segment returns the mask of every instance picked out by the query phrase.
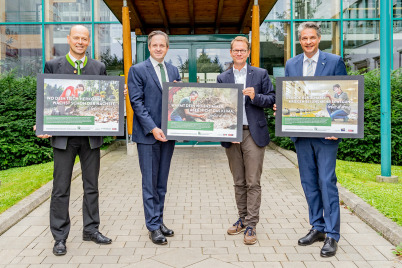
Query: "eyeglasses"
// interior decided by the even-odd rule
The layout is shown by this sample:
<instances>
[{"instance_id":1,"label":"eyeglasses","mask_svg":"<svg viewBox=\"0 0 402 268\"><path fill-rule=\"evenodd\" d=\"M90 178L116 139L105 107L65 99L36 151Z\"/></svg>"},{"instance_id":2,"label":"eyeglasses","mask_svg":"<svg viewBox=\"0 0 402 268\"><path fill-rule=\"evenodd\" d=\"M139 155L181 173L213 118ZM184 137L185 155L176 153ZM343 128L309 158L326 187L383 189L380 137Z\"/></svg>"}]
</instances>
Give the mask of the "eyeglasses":
<instances>
[{"instance_id":1,"label":"eyeglasses","mask_svg":"<svg viewBox=\"0 0 402 268\"><path fill-rule=\"evenodd\" d=\"M232 53L237 54L239 53L243 55L244 54L246 54L248 50L232 50L231 49Z\"/></svg>"}]
</instances>

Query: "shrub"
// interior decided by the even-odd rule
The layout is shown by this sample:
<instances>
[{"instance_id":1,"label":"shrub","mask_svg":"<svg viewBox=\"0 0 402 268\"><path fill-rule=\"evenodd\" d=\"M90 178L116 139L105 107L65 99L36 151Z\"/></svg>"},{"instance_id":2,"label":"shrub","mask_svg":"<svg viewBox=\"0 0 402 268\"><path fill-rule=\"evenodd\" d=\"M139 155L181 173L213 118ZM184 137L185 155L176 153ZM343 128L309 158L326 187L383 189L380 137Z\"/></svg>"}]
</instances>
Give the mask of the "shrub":
<instances>
[{"instance_id":1,"label":"shrub","mask_svg":"<svg viewBox=\"0 0 402 268\"><path fill-rule=\"evenodd\" d=\"M380 69L375 69L364 74L365 83L364 106L364 139L343 139L339 146L338 155L338 159L342 160L372 163L380 163L381 159L381 136L380 87ZM400 152L402 149L402 122L401 118L402 110L402 68L392 72L391 77L391 158L393 165L402 165L402 156ZM272 109L266 111L268 119L268 124L272 141L283 148L295 151L294 146L290 138L284 137L275 137L275 122ZM357 72L349 72L349 75L357 75Z\"/></svg>"},{"instance_id":2,"label":"shrub","mask_svg":"<svg viewBox=\"0 0 402 268\"><path fill-rule=\"evenodd\" d=\"M47 162L52 160L52 152L49 140L45 139L40 139L36 137L32 127L35 125L36 109L36 77L27 76L16 79L14 71L0 75L0 165L0 169L7 169L13 167L19 167L34 164Z\"/></svg>"}]
</instances>

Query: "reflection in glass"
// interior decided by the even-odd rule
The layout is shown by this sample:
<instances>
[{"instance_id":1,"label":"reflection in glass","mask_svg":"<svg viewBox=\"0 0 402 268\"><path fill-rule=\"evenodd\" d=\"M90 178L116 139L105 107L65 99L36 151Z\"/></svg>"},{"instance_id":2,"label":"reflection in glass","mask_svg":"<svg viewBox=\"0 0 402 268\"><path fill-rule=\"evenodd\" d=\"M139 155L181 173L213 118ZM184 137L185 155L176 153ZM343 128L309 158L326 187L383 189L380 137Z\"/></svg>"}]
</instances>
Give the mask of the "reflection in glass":
<instances>
[{"instance_id":1,"label":"reflection in glass","mask_svg":"<svg viewBox=\"0 0 402 268\"><path fill-rule=\"evenodd\" d=\"M46 25L45 29L46 51L45 50L46 56L46 61L54 58L60 56L65 56L69 51L69 46L67 42L67 35L69 34L70 28L74 25L64 24L56 24L52 25ZM92 41L91 42L87 49L86 54L89 57L91 57L91 45ZM92 37L90 25L83 25L87 27L90 33L90 39L92 40Z\"/></svg>"},{"instance_id":2,"label":"reflection in glass","mask_svg":"<svg viewBox=\"0 0 402 268\"><path fill-rule=\"evenodd\" d=\"M294 19L332 19L339 18L340 6L340 0L293 0Z\"/></svg>"},{"instance_id":3,"label":"reflection in glass","mask_svg":"<svg viewBox=\"0 0 402 268\"><path fill-rule=\"evenodd\" d=\"M340 39L338 23L334 22L322 22L318 23L321 28L321 40L318 48L322 51L330 53L340 55ZM299 23L295 23L294 29L295 33L295 43L294 41L295 47L294 56L303 53L298 36L298 32L297 30L301 22L297 22Z\"/></svg>"},{"instance_id":4,"label":"reflection in glass","mask_svg":"<svg viewBox=\"0 0 402 268\"><path fill-rule=\"evenodd\" d=\"M173 65L178 68L181 78L183 82L189 82L189 50L187 49L183 49L169 48L168 52L165 57L165 61Z\"/></svg>"},{"instance_id":5,"label":"reflection in glass","mask_svg":"<svg viewBox=\"0 0 402 268\"><path fill-rule=\"evenodd\" d=\"M91 0L85 0L63 1L51 1L45 0L45 21L56 22L82 22L91 21L92 15L91 4Z\"/></svg>"},{"instance_id":6,"label":"reflection in glass","mask_svg":"<svg viewBox=\"0 0 402 268\"><path fill-rule=\"evenodd\" d=\"M284 76L284 67L286 62L290 57L290 23L274 22L264 22L260 27L260 64L261 68L267 69L268 73L275 77L280 76Z\"/></svg>"},{"instance_id":7,"label":"reflection in glass","mask_svg":"<svg viewBox=\"0 0 402 268\"><path fill-rule=\"evenodd\" d=\"M396 18L402 18L402 0L393 0L393 17Z\"/></svg>"},{"instance_id":8,"label":"reflection in glass","mask_svg":"<svg viewBox=\"0 0 402 268\"><path fill-rule=\"evenodd\" d=\"M227 69L232 67L232 58L230 57L229 48L225 49L196 49L197 61L197 83L216 83L218 75Z\"/></svg>"},{"instance_id":9,"label":"reflection in glass","mask_svg":"<svg viewBox=\"0 0 402 268\"><path fill-rule=\"evenodd\" d=\"M41 31L41 25L5 25L0 27L0 34L1 38L0 45L0 73L14 69L18 75L34 75L42 71L42 54Z\"/></svg>"},{"instance_id":10,"label":"reflection in glass","mask_svg":"<svg viewBox=\"0 0 402 268\"><path fill-rule=\"evenodd\" d=\"M95 24L94 45L95 59L102 61L106 66L108 75L119 75L124 73L123 60L122 35L122 24Z\"/></svg>"},{"instance_id":11,"label":"reflection in glass","mask_svg":"<svg viewBox=\"0 0 402 268\"><path fill-rule=\"evenodd\" d=\"M343 17L352 19L359 18L378 18L379 16L379 4L380 0L343 0Z\"/></svg>"},{"instance_id":12,"label":"reflection in glass","mask_svg":"<svg viewBox=\"0 0 402 268\"><path fill-rule=\"evenodd\" d=\"M370 70L375 68L379 68L380 58L379 26L379 22L375 21L349 21L344 23L344 61L354 70Z\"/></svg>"},{"instance_id":13,"label":"reflection in glass","mask_svg":"<svg viewBox=\"0 0 402 268\"><path fill-rule=\"evenodd\" d=\"M397 69L402 67L402 21L400 20L398 21L394 21L393 40L393 69Z\"/></svg>"},{"instance_id":14,"label":"reflection in glass","mask_svg":"<svg viewBox=\"0 0 402 268\"><path fill-rule=\"evenodd\" d=\"M94 21L100 21L109 22L114 21L112 22L118 21L118 20L104 2L103 0L94 0Z\"/></svg>"},{"instance_id":15,"label":"reflection in glass","mask_svg":"<svg viewBox=\"0 0 402 268\"><path fill-rule=\"evenodd\" d=\"M286 19L290 19L290 0L278 0L270 11L267 17L266 16L266 20L275 20Z\"/></svg>"},{"instance_id":16,"label":"reflection in glass","mask_svg":"<svg viewBox=\"0 0 402 268\"><path fill-rule=\"evenodd\" d=\"M42 21L42 0L0 0L0 22L38 22Z\"/></svg>"}]
</instances>

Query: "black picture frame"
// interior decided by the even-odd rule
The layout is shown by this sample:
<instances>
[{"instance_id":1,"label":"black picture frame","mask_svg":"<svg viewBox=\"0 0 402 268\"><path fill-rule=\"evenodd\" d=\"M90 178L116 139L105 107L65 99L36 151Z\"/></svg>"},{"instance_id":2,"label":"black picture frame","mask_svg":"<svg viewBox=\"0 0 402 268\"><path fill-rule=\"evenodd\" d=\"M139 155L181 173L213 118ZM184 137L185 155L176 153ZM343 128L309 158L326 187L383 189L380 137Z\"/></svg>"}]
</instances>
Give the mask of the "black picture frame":
<instances>
[{"instance_id":1,"label":"black picture frame","mask_svg":"<svg viewBox=\"0 0 402 268\"><path fill-rule=\"evenodd\" d=\"M364 138L364 76L359 75L357 76L319 76L297 77L280 77L276 78L276 105L275 136L300 137L315 137L322 138L326 137L349 138ZM341 94L346 93L346 97L338 95L338 100L335 97L334 85L339 85L342 90ZM332 103L328 95L332 97L333 101Z\"/></svg>"},{"instance_id":2,"label":"black picture frame","mask_svg":"<svg viewBox=\"0 0 402 268\"><path fill-rule=\"evenodd\" d=\"M36 135L41 135L46 134L54 136L124 136L124 86L125 82L124 77L120 76L86 75L52 74L37 74L37 81L36 120ZM84 85L84 91L76 90L78 84ZM72 95L68 96L73 91Z\"/></svg>"},{"instance_id":3,"label":"black picture frame","mask_svg":"<svg viewBox=\"0 0 402 268\"><path fill-rule=\"evenodd\" d=\"M170 83L164 82L163 87L162 110L162 128L168 140L177 140L182 141L186 140L197 141L222 142L238 142L242 141L243 104L243 94L242 96L243 85L237 84L213 83ZM171 115L175 108L184 106L193 112L205 115L205 122L199 118L181 118L185 121L176 121L171 119ZM194 103L186 104L180 104L183 99L188 97L192 91L198 91L198 98Z\"/></svg>"}]
</instances>

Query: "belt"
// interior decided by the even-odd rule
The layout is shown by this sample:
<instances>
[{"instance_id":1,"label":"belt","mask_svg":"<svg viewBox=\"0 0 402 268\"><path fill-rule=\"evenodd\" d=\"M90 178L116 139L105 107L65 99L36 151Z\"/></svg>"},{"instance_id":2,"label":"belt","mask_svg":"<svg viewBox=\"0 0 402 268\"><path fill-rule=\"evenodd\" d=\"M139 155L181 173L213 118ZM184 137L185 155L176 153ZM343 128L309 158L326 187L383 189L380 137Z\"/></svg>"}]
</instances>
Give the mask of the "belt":
<instances>
[{"instance_id":1,"label":"belt","mask_svg":"<svg viewBox=\"0 0 402 268\"><path fill-rule=\"evenodd\" d=\"M243 125L243 130L249 130L249 126L247 125Z\"/></svg>"}]
</instances>

